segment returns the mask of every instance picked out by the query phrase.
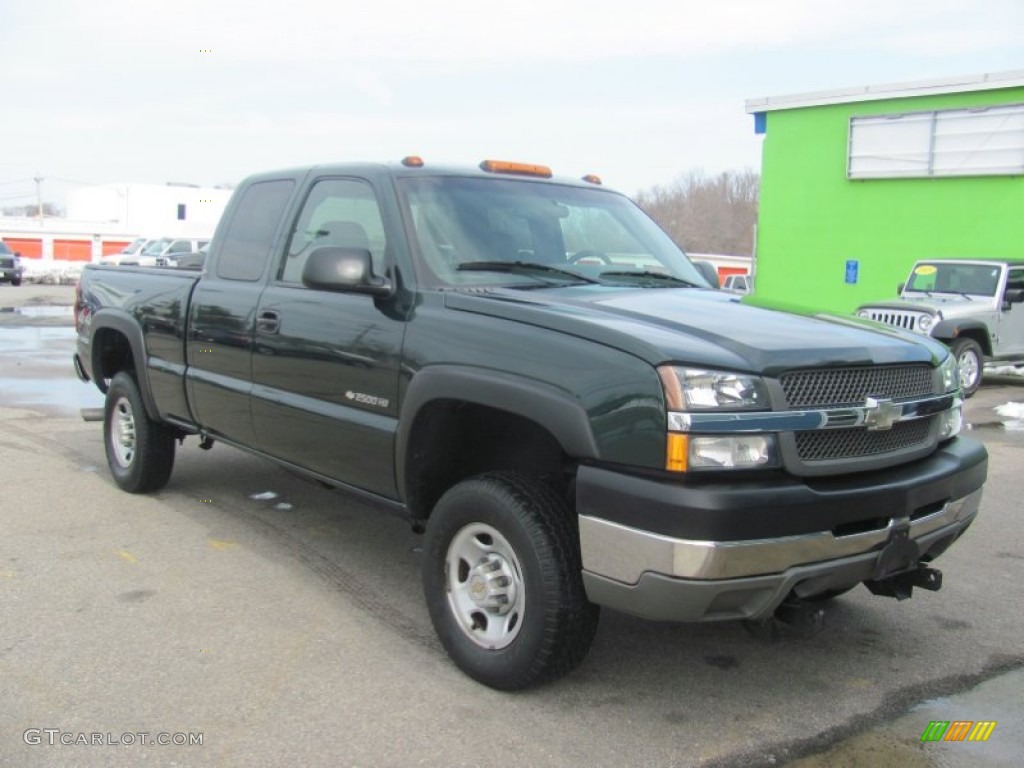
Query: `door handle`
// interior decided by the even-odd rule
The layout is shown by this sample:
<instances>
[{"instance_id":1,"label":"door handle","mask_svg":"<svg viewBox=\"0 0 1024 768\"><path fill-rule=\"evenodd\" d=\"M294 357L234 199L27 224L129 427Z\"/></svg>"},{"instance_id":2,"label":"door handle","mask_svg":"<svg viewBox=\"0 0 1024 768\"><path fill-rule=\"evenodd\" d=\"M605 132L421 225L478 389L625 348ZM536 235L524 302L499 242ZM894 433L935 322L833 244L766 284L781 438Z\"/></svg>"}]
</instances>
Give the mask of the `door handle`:
<instances>
[{"instance_id":1,"label":"door handle","mask_svg":"<svg viewBox=\"0 0 1024 768\"><path fill-rule=\"evenodd\" d=\"M264 333L273 334L279 332L281 318L278 312L270 310L261 311L256 321L256 326L258 330Z\"/></svg>"}]
</instances>

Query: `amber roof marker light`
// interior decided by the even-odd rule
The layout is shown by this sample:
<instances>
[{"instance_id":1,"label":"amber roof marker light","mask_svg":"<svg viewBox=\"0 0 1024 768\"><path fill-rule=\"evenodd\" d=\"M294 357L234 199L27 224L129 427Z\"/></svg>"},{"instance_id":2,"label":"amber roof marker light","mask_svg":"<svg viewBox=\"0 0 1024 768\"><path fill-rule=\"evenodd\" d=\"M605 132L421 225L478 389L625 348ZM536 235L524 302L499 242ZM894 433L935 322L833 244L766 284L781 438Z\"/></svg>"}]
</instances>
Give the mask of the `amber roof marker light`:
<instances>
[{"instance_id":1,"label":"amber roof marker light","mask_svg":"<svg viewBox=\"0 0 1024 768\"><path fill-rule=\"evenodd\" d=\"M542 165L488 159L481 162L479 167L486 172L533 176L544 178L552 178L552 172L549 167Z\"/></svg>"},{"instance_id":2,"label":"amber roof marker light","mask_svg":"<svg viewBox=\"0 0 1024 768\"><path fill-rule=\"evenodd\" d=\"M582 177L582 180L589 183L597 185L602 185L602 181L600 177L594 174L587 174Z\"/></svg>"},{"instance_id":3,"label":"amber roof marker light","mask_svg":"<svg viewBox=\"0 0 1024 768\"><path fill-rule=\"evenodd\" d=\"M403 158L401 162L403 166L414 168L419 168L425 166L422 157L414 155L410 155Z\"/></svg>"}]
</instances>

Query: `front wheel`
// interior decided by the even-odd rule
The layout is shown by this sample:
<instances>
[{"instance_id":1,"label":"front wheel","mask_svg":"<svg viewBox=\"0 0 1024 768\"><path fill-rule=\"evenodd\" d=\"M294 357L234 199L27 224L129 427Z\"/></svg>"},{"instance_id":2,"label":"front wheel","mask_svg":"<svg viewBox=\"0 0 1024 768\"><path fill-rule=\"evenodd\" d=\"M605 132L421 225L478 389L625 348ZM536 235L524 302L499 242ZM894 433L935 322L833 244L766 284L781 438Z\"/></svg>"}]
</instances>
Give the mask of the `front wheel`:
<instances>
[{"instance_id":1,"label":"front wheel","mask_svg":"<svg viewBox=\"0 0 1024 768\"><path fill-rule=\"evenodd\" d=\"M967 337L956 339L951 345L952 353L956 359L959 373L959 382L965 398L971 397L981 385L983 365L983 353L979 344L972 339Z\"/></svg>"},{"instance_id":2,"label":"front wheel","mask_svg":"<svg viewBox=\"0 0 1024 768\"><path fill-rule=\"evenodd\" d=\"M123 371L116 374L111 381L106 393L104 427L104 440L107 459L114 480L121 489L131 493L145 493L158 490L167 484L173 468L175 453L175 436L173 431L164 425L151 419L146 412L137 384L131 375Z\"/></svg>"},{"instance_id":3,"label":"front wheel","mask_svg":"<svg viewBox=\"0 0 1024 768\"><path fill-rule=\"evenodd\" d=\"M428 522L424 546L423 581L428 612L443 646L459 668L476 681L500 690L515 690L551 680L568 673L585 658L597 629L598 608L586 599L582 582L578 538L572 515L560 496L541 482L515 473L492 473L465 480L448 491L437 504Z\"/></svg>"}]
</instances>

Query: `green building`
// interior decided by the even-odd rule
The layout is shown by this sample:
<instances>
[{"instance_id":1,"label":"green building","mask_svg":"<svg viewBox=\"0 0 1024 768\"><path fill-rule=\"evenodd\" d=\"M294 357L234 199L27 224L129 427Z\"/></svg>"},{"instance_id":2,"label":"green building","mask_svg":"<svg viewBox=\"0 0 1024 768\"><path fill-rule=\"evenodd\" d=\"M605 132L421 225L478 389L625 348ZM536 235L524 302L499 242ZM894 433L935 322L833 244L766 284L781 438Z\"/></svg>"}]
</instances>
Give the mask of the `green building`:
<instances>
[{"instance_id":1,"label":"green building","mask_svg":"<svg viewBox=\"0 0 1024 768\"><path fill-rule=\"evenodd\" d=\"M1002 73L857 88L748 100L745 109L755 117L755 130L763 135L761 192L756 243L755 284L757 298L847 313L862 303L892 297L918 258L1024 257L1024 69Z\"/></svg>"}]
</instances>

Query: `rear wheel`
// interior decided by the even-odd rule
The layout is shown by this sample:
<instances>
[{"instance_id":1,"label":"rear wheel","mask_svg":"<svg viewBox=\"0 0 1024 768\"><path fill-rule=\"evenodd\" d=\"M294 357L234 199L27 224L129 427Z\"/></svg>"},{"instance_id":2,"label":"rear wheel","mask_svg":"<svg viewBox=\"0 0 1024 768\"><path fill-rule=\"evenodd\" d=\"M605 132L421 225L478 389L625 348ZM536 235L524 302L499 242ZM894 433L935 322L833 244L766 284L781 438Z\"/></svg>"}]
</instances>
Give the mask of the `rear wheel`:
<instances>
[{"instance_id":1,"label":"rear wheel","mask_svg":"<svg viewBox=\"0 0 1024 768\"><path fill-rule=\"evenodd\" d=\"M964 393L965 398L972 396L980 386L982 378L983 360L983 353L979 344L972 339L967 337L956 339L950 346L958 365L960 386Z\"/></svg>"},{"instance_id":2,"label":"rear wheel","mask_svg":"<svg viewBox=\"0 0 1024 768\"><path fill-rule=\"evenodd\" d=\"M570 511L559 495L538 480L512 473L493 473L466 480L449 490L436 505L428 522L424 547L423 582L428 610L440 640L457 666L473 679L497 689L516 690L560 677L575 668L587 654L597 627L598 607L587 601L582 583L578 538Z\"/></svg>"},{"instance_id":3,"label":"rear wheel","mask_svg":"<svg viewBox=\"0 0 1024 768\"><path fill-rule=\"evenodd\" d=\"M131 375L123 371L116 374L108 387L105 401L104 440L108 463L114 480L121 489L133 493L147 493L164 487L170 478L175 456L175 434L171 429L151 419L146 412L137 384Z\"/></svg>"}]
</instances>

